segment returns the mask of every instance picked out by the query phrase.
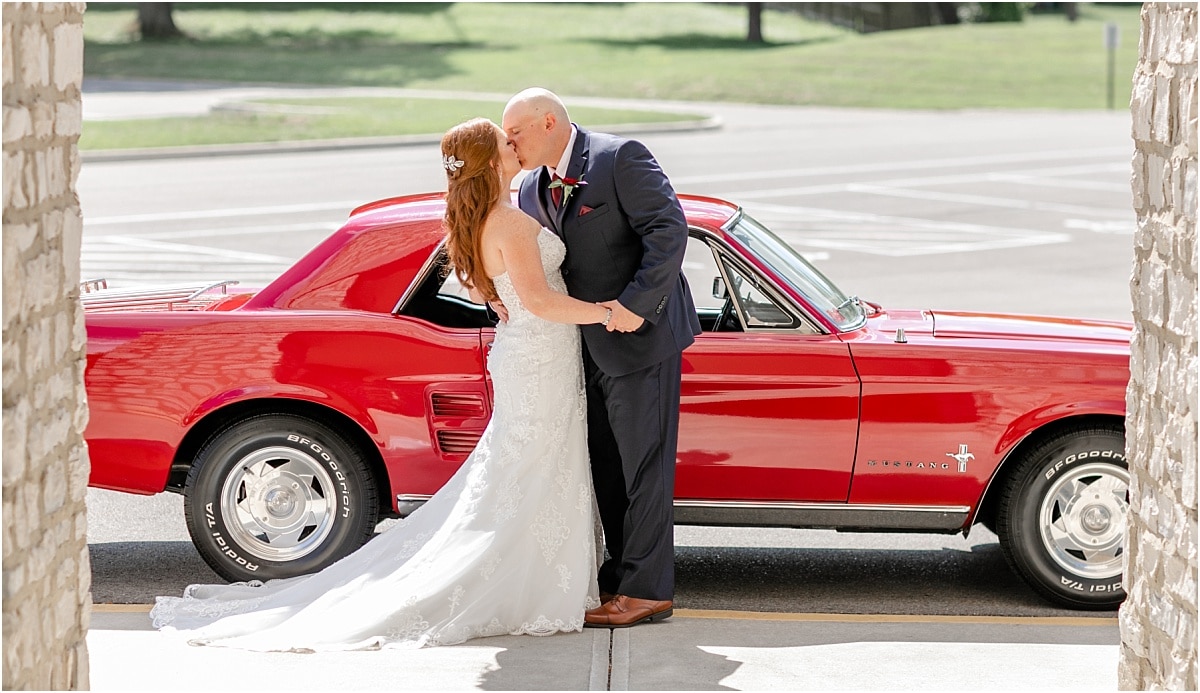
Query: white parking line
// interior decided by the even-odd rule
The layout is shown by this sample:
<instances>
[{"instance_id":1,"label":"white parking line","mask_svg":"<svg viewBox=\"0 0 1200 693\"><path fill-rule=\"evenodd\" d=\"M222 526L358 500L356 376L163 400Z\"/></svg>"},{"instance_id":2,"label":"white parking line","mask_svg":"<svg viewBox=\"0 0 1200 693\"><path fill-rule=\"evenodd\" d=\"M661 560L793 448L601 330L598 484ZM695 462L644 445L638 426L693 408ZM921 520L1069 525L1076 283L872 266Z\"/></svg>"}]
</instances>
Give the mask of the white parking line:
<instances>
[{"instance_id":1,"label":"white parking line","mask_svg":"<svg viewBox=\"0 0 1200 693\"><path fill-rule=\"evenodd\" d=\"M1064 176L1075 176L1099 173L1128 173L1129 165L1106 164L1026 169L1006 171L988 171L931 176L895 178L873 181L874 184L898 187L906 187L951 184L959 184L1003 181L1011 177L1029 178L1050 181L1059 180ZM1120 189L1129 190L1126 185Z\"/></svg>"},{"instance_id":2,"label":"white parking line","mask_svg":"<svg viewBox=\"0 0 1200 693\"><path fill-rule=\"evenodd\" d=\"M1056 150L970 157L904 161L900 162L877 163L786 169L761 169L744 172L695 176L673 176L672 181L675 186L711 183L778 179L783 178L823 177L831 175L964 167L976 167L985 165L1045 161L1060 161L1066 159L1111 159L1115 156L1131 154L1127 148L1103 148L1079 150Z\"/></svg>"},{"instance_id":3,"label":"white parking line","mask_svg":"<svg viewBox=\"0 0 1200 693\"><path fill-rule=\"evenodd\" d=\"M344 210L346 213L363 204L363 200L301 204L219 209L199 210L85 218L85 226L96 226L116 224L144 223L166 221L180 221L184 220L226 218L243 216L284 214L336 210Z\"/></svg>"},{"instance_id":4,"label":"white parking line","mask_svg":"<svg viewBox=\"0 0 1200 693\"><path fill-rule=\"evenodd\" d=\"M295 259L281 256L123 236L107 236L99 238L84 238L81 247L80 265L82 279L106 279L110 287L192 279L233 280L258 284L269 282L294 263Z\"/></svg>"},{"instance_id":5,"label":"white parking line","mask_svg":"<svg viewBox=\"0 0 1200 693\"><path fill-rule=\"evenodd\" d=\"M1071 239L1069 234L1028 229L999 227L957 222L941 222L924 219L762 203L755 205L754 212L757 217L772 227L776 234L794 246L846 250L893 257L940 254L1042 245L1066 242Z\"/></svg>"},{"instance_id":6,"label":"white parking line","mask_svg":"<svg viewBox=\"0 0 1200 693\"><path fill-rule=\"evenodd\" d=\"M1129 219L1122 221L1096 221L1072 218L1064 220L1064 227L1070 229L1080 229L1096 233L1111 234L1131 235L1137 230L1137 222L1135 217L1131 214Z\"/></svg>"},{"instance_id":7,"label":"white parking line","mask_svg":"<svg viewBox=\"0 0 1200 693\"><path fill-rule=\"evenodd\" d=\"M849 191L876 195L945 202L954 202L975 205L1082 215L1096 215L1109 216L1118 214L1127 215L1127 210L1107 209L1022 199L1004 198L987 196L916 190L864 184L853 184L847 187Z\"/></svg>"},{"instance_id":8,"label":"white parking line","mask_svg":"<svg viewBox=\"0 0 1200 693\"><path fill-rule=\"evenodd\" d=\"M99 242L117 245L163 251L176 254L182 257L188 254L195 254L231 260L241 260L260 263L292 263L296 259L281 256L271 255L204 246L168 242L128 236L105 236Z\"/></svg>"},{"instance_id":9,"label":"white parking line","mask_svg":"<svg viewBox=\"0 0 1200 693\"><path fill-rule=\"evenodd\" d=\"M1070 215L1063 227L1101 233L1129 233L1134 228L1127 209L1102 208L997 195L984 195L927 189L933 186L996 183L1001 185L1125 192L1126 184L1084 177L1122 172L1129 166L1112 159L1129 153L1122 148L1026 152L981 156L756 171L674 178L676 185L815 177L945 169L942 175L904 176L866 182L828 183L716 193L735 202L834 194L867 195ZM1068 242L1070 234L1023 228L1011 228L756 202L749 208L797 248L821 249L807 252L811 259L828 260L827 250L843 250L895 257L981 251ZM198 228L170 228L132 235L126 227L113 236L92 235L83 246L83 267L93 275L156 279L176 273L200 276L237 274L258 281L275 277L295 259L167 241L225 237L329 233L341 225L339 221ZM358 200L85 218L85 228L98 232L104 226L123 226L244 217L350 211L362 202ZM1032 164L1011 170L978 171L982 167L1008 164ZM131 247L144 252L130 254Z\"/></svg>"},{"instance_id":10,"label":"white parking line","mask_svg":"<svg viewBox=\"0 0 1200 693\"><path fill-rule=\"evenodd\" d=\"M316 222L308 223L269 225L263 224L251 226L193 229L140 233L135 236L115 236L95 235L97 239L117 238L121 237L143 239L152 239L159 240L205 238L232 236L262 235L317 231L331 233L341 226L341 222Z\"/></svg>"}]
</instances>

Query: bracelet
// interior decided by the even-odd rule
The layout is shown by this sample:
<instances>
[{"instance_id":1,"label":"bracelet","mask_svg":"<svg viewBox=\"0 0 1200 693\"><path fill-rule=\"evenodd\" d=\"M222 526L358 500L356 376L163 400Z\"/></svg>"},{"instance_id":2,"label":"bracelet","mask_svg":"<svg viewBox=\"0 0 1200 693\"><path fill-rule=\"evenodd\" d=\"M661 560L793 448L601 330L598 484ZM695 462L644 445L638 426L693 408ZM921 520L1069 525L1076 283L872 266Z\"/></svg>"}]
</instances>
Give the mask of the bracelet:
<instances>
[{"instance_id":1,"label":"bracelet","mask_svg":"<svg viewBox=\"0 0 1200 693\"><path fill-rule=\"evenodd\" d=\"M607 327L612 316L612 309L606 307L606 315L604 319L599 323L603 326Z\"/></svg>"}]
</instances>

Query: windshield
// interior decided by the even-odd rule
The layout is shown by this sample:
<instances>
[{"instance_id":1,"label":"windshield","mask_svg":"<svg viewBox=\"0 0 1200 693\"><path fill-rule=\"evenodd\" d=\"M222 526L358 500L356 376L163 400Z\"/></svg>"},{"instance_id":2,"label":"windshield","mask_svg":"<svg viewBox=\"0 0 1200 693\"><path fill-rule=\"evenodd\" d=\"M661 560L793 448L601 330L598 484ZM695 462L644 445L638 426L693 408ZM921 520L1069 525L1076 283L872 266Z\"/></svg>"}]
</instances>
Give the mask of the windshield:
<instances>
[{"instance_id":1,"label":"windshield","mask_svg":"<svg viewBox=\"0 0 1200 693\"><path fill-rule=\"evenodd\" d=\"M788 283L817 311L833 322L840 331L858 328L865 320L865 313L857 297L848 297L795 250L750 216L742 214L735 224L726 231L744 245L747 250L774 270L778 276Z\"/></svg>"}]
</instances>

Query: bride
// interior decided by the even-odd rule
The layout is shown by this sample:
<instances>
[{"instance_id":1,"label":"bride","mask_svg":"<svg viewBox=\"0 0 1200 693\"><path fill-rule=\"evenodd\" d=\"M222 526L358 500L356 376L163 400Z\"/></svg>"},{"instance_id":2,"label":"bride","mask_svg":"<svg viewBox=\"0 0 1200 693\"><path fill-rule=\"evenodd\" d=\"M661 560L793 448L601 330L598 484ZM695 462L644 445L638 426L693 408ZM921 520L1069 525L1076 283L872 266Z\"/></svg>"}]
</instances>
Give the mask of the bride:
<instances>
[{"instance_id":1,"label":"bride","mask_svg":"<svg viewBox=\"0 0 1200 693\"><path fill-rule=\"evenodd\" d=\"M159 597L150 615L156 627L179 632L192 643L264 651L329 651L455 644L473 638L505 634L545 635L583 629L585 609L598 606L592 484L587 458L583 380L577 324L608 323L610 308L569 298L558 268L566 254L561 240L511 204L510 186L521 165L502 129L487 119L474 119L450 129L441 140L443 162L449 180L445 217L449 256L456 273L477 300L498 300L507 310L507 320L498 325L488 364L495 392L494 415L473 453L445 486L414 513L349 556L315 574L265 582L189 586L182 597Z\"/></svg>"}]
</instances>

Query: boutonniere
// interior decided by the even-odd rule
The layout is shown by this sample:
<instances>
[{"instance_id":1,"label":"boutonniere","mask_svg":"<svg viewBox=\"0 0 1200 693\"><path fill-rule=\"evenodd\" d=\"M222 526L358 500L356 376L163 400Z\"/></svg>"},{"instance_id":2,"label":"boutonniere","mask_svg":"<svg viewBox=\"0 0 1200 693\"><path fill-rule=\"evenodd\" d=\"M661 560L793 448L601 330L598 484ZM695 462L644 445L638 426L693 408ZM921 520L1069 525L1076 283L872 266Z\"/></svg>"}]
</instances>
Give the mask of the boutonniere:
<instances>
[{"instance_id":1,"label":"boutonniere","mask_svg":"<svg viewBox=\"0 0 1200 693\"><path fill-rule=\"evenodd\" d=\"M563 177L553 181L548 185L549 189L562 188L563 192L562 205L566 204L575 188L583 188L586 184L585 180L567 177Z\"/></svg>"}]
</instances>

